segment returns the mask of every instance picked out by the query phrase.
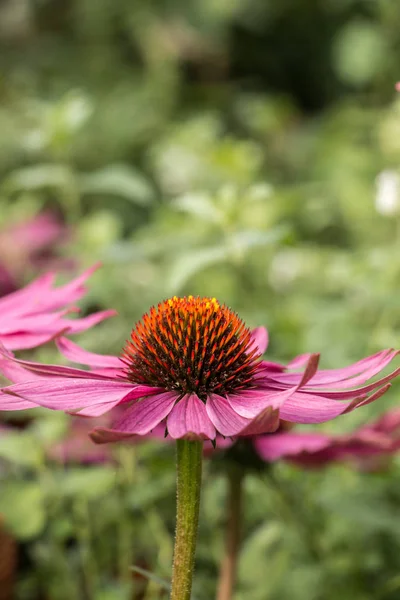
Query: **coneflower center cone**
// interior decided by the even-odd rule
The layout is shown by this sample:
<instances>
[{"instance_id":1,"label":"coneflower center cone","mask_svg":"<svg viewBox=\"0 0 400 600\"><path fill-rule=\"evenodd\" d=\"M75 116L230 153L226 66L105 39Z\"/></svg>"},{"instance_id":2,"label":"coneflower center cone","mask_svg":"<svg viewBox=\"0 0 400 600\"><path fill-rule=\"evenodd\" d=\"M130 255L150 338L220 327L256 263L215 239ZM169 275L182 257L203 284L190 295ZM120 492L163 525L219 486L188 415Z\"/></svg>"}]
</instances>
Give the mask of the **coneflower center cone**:
<instances>
[{"instance_id":1,"label":"coneflower center cone","mask_svg":"<svg viewBox=\"0 0 400 600\"><path fill-rule=\"evenodd\" d=\"M253 344L250 331L239 317L230 309L213 298L205 298L189 296L181 298L175 296L150 309L136 325L124 349L122 359L126 366L126 375L131 382L164 388L182 395L194 393L204 401L210 393L224 395L252 387L252 383L260 356L258 349Z\"/></svg>"}]
</instances>

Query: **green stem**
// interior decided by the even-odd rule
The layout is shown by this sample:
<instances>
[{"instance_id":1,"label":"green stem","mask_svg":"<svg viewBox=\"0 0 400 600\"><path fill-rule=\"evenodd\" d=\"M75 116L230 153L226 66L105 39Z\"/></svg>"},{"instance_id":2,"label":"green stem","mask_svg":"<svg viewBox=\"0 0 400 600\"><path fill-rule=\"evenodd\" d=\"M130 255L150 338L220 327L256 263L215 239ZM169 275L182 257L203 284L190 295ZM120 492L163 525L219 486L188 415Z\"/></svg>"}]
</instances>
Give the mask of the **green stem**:
<instances>
[{"instance_id":1,"label":"green stem","mask_svg":"<svg viewBox=\"0 0 400 600\"><path fill-rule=\"evenodd\" d=\"M231 600L233 594L236 578L238 554L239 555L241 531L241 520L243 496L243 471L238 469L231 469L228 473L228 510L226 528L226 536L225 553L221 565L218 585L217 600Z\"/></svg>"},{"instance_id":2,"label":"green stem","mask_svg":"<svg viewBox=\"0 0 400 600\"><path fill-rule=\"evenodd\" d=\"M176 528L171 591L170 600L190 600L191 592L199 514L202 464L202 441L177 440L177 501Z\"/></svg>"}]
</instances>

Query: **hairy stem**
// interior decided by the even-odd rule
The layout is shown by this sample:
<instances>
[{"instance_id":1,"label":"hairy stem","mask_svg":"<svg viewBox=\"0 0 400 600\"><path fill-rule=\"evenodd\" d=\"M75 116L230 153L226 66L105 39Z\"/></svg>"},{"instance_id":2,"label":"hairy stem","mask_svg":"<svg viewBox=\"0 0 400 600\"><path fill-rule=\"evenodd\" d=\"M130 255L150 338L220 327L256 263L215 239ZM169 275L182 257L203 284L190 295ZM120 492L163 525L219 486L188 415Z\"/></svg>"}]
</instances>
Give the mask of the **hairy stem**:
<instances>
[{"instance_id":1,"label":"hairy stem","mask_svg":"<svg viewBox=\"0 0 400 600\"><path fill-rule=\"evenodd\" d=\"M202 441L177 440L177 499L176 528L172 577L171 600L190 600L192 583L199 513L202 464Z\"/></svg>"}]
</instances>

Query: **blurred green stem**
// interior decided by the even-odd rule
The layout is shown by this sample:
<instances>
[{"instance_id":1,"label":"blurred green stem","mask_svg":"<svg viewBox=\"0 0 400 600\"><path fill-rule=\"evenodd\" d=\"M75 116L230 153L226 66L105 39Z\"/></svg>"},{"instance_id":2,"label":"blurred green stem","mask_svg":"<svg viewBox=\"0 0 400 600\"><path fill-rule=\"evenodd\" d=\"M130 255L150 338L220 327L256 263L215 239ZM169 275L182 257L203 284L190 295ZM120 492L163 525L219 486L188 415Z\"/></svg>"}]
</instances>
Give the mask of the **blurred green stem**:
<instances>
[{"instance_id":1,"label":"blurred green stem","mask_svg":"<svg viewBox=\"0 0 400 600\"><path fill-rule=\"evenodd\" d=\"M193 441L182 439L177 441L177 497L176 528L172 577L171 600L190 600L193 574L199 514L202 466L202 451L203 443L199 441Z\"/></svg>"},{"instance_id":2,"label":"blurred green stem","mask_svg":"<svg viewBox=\"0 0 400 600\"><path fill-rule=\"evenodd\" d=\"M95 598L98 576L96 561L92 543L90 525L90 510L88 502L85 498L75 498L73 506L76 519L76 536L79 544L79 548L81 559L81 565L85 588L85 594L87 598L91 600Z\"/></svg>"},{"instance_id":3,"label":"blurred green stem","mask_svg":"<svg viewBox=\"0 0 400 600\"><path fill-rule=\"evenodd\" d=\"M130 515L127 509L127 497L135 482L137 462L136 450L133 444L129 445L121 444L118 451L120 478L120 498L123 509L118 525L118 566L120 579L123 581L132 581L132 574L129 567L134 563L133 548L133 536L132 525Z\"/></svg>"},{"instance_id":4,"label":"blurred green stem","mask_svg":"<svg viewBox=\"0 0 400 600\"><path fill-rule=\"evenodd\" d=\"M228 487L227 494L227 512L225 553L221 565L218 585L217 600L231 600L236 580L237 563L240 545L241 531L241 518L243 498L243 490L244 472L240 469L233 468L228 471L227 478Z\"/></svg>"}]
</instances>

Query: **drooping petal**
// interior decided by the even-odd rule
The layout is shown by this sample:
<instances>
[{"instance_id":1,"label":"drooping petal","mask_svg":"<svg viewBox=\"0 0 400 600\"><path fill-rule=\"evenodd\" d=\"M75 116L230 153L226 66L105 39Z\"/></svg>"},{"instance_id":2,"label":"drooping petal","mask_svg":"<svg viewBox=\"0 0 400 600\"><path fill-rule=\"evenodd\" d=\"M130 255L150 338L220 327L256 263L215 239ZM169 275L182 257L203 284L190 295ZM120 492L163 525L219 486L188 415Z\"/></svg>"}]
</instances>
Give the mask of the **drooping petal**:
<instances>
[{"instance_id":1,"label":"drooping petal","mask_svg":"<svg viewBox=\"0 0 400 600\"><path fill-rule=\"evenodd\" d=\"M68 334L74 334L83 332L106 319L116 315L117 313L116 311L111 309L111 310L100 311L85 317L72 320L70 319L62 319L63 330L67 329ZM61 327L60 330L61 333Z\"/></svg>"},{"instance_id":2,"label":"drooping petal","mask_svg":"<svg viewBox=\"0 0 400 600\"><path fill-rule=\"evenodd\" d=\"M65 315L72 312L77 312L77 309L72 308L61 311L49 313L43 313L32 315L17 316L3 319L0 323L0 337L12 333L21 333L33 331L40 333L53 333L55 327L61 329L59 324Z\"/></svg>"},{"instance_id":3,"label":"drooping petal","mask_svg":"<svg viewBox=\"0 0 400 600\"><path fill-rule=\"evenodd\" d=\"M65 337L61 337L56 340L56 344L61 353L72 362L91 366L92 367L98 367L122 369L124 365L119 357L107 355L102 355L87 351L82 348Z\"/></svg>"},{"instance_id":4,"label":"drooping petal","mask_svg":"<svg viewBox=\"0 0 400 600\"><path fill-rule=\"evenodd\" d=\"M177 396L175 392L165 392L148 397L136 402L126 410L114 425L110 429L98 427L91 432L92 439L97 443L105 443L119 440L136 435L144 435L148 433L167 417L177 400Z\"/></svg>"},{"instance_id":5,"label":"drooping petal","mask_svg":"<svg viewBox=\"0 0 400 600\"><path fill-rule=\"evenodd\" d=\"M269 391L261 389L250 390L246 390L236 394L230 394L227 399L232 409L239 415L246 418L254 418L262 411L267 408L279 408L289 395L294 392L296 388L290 390L278 391Z\"/></svg>"},{"instance_id":6,"label":"drooping petal","mask_svg":"<svg viewBox=\"0 0 400 600\"><path fill-rule=\"evenodd\" d=\"M118 400L122 401L127 394L132 391L133 386L131 383L108 380L90 379L78 379L58 377L29 381L13 385L3 389L3 394L0 399L0 410L4 409L1 401L4 395L22 398L38 405L53 409L58 409L68 411Z\"/></svg>"},{"instance_id":7,"label":"drooping petal","mask_svg":"<svg viewBox=\"0 0 400 600\"><path fill-rule=\"evenodd\" d=\"M296 369L303 367L308 361L311 355L310 353L307 353L296 356L293 360L288 363L286 368L289 370Z\"/></svg>"},{"instance_id":8,"label":"drooping petal","mask_svg":"<svg viewBox=\"0 0 400 600\"><path fill-rule=\"evenodd\" d=\"M279 410L269 407L265 409L253 419L251 421L244 429L239 432L239 436L253 436L265 433L275 432L278 429L280 421L279 416Z\"/></svg>"},{"instance_id":9,"label":"drooping petal","mask_svg":"<svg viewBox=\"0 0 400 600\"><path fill-rule=\"evenodd\" d=\"M298 423L321 423L332 419L346 412L350 408L355 408L356 404L354 402L341 402L307 393L301 392L295 392L286 400L280 410L280 418L287 421ZM360 402L363 399L359 398Z\"/></svg>"},{"instance_id":10,"label":"drooping petal","mask_svg":"<svg viewBox=\"0 0 400 600\"><path fill-rule=\"evenodd\" d=\"M86 290L85 283L91 276L101 265L101 263L96 263L87 269L79 276L67 283L56 288L50 287L54 280L54 274L50 273L50 280L43 282L47 285L48 293L42 293L46 290L44 286L35 290L35 297L32 296L32 308L30 314L34 314L38 310L43 311L56 310L79 299L85 294Z\"/></svg>"},{"instance_id":11,"label":"drooping petal","mask_svg":"<svg viewBox=\"0 0 400 600\"><path fill-rule=\"evenodd\" d=\"M338 391L320 390L318 386L303 387L304 391L308 391L316 395L334 399L350 399L360 395L362 395L374 390L379 387L389 382L400 374L400 367L384 377L373 382L373 383L350 390Z\"/></svg>"},{"instance_id":12,"label":"drooping petal","mask_svg":"<svg viewBox=\"0 0 400 600\"><path fill-rule=\"evenodd\" d=\"M214 439L216 434L215 428L210 419L207 413L205 404L194 394L188 394L176 403L169 415L167 421L168 433L173 439L188 438Z\"/></svg>"},{"instance_id":13,"label":"drooping petal","mask_svg":"<svg viewBox=\"0 0 400 600\"><path fill-rule=\"evenodd\" d=\"M46 377L64 377L69 378L98 379L112 379L96 372L84 370L66 366L56 365L50 365L17 359L12 355L10 353L4 352L4 347L0 348L0 353L3 357L0 361L0 372L3 372L7 376L4 367L9 363L13 363L26 370L27 375L23 378L22 371L19 371L18 381L24 381L28 379L34 379L29 374L34 372L35 376ZM9 365L6 369L9 374L13 374L10 366ZM13 379L10 377L11 381L17 382L17 379Z\"/></svg>"},{"instance_id":14,"label":"drooping petal","mask_svg":"<svg viewBox=\"0 0 400 600\"><path fill-rule=\"evenodd\" d=\"M14 383L18 383L35 379L41 379L42 376L36 373L27 370L18 364L16 361L8 359L9 358L0 357L0 372L3 377L9 380Z\"/></svg>"},{"instance_id":15,"label":"drooping petal","mask_svg":"<svg viewBox=\"0 0 400 600\"><path fill-rule=\"evenodd\" d=\"M228 400L216 394L210 394L205 405L208 416L219 433L224 436L232 436L236 435L248 425L250 424L250 420L239 415L231 406Z\"/></svg>"},{"instance_id":16,"label":"drooping petal","mask_svg":"<svg viewBox=\"0 0 400 600\"><path fill-rule=\"evenodd\" d=\"M9 411L16 411L30 409L39 407L38 405L32 402L22 399L18 397L12 396L5 394L0 390L0 410Z\"/></svg>"},{"instance_id":17,"label":"drooping petal","mask_svg":"<svg viewBox=\"0 0 400 600\"><path fill-rule=\"evenodd\" d=\"M0 299L0 313L3 317L7 314L9 317L21 311L21 307L30 304L31 310L29 314L33 314L35 309L37 309L40 305L41 299L50 289L55 277L55 273L46 273L21 289L6 295ZM61 306L65 306L64 302Z\"/></svg>"},{"instance_id":18,"label":"drooping petal","mask_svg":"<svg viewBox=\"0 0 400 600\"><path fill-rule=\"evenodd\" d=\"M66 332L61 326L60 329L53 333L44 333L21 332L8 334L1 337L2 342L9 350L27 350L46 344L54 339L55 335L64 333Z\"/></svg>"},{"instance_id":19,"label":"drooping petal","mask_svg":"<svg viewBox=\"0 0 400 600\"><path fill-rule=\"evenodd\" d=\"M334 385L335 388L348 388L363 383L378 373L397 355L397 351L391 349L387 349L359 361L349 366L339 369L321 370L313 376L311 384L313 386ZM299 373L286 373L282 374L272 374L271 377L276 382L292 385L298 381L301 376Z\"/></svg>"}]
</instances>

